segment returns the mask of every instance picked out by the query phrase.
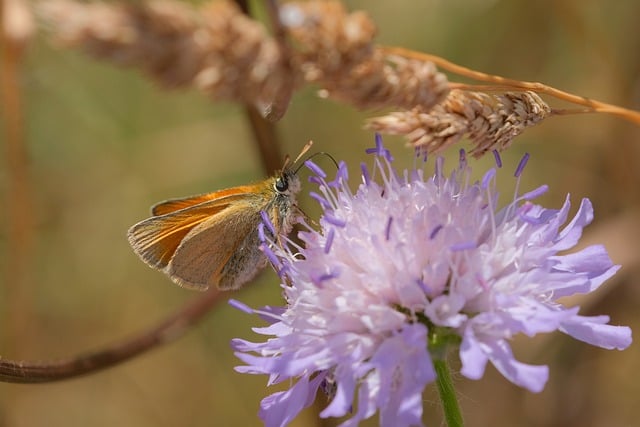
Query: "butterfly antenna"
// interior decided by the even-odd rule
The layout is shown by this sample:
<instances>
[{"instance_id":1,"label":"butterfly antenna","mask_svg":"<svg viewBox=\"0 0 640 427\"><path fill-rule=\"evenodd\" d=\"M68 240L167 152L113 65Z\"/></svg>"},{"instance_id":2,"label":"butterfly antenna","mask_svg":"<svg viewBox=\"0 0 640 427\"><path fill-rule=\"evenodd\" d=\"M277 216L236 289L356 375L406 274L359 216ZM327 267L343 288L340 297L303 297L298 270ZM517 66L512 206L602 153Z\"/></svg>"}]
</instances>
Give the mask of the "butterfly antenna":
<instances>
[{"instance_id":1,"label":"butterfly antenna","mask_svg":"<svg viewBox=\"0 0 640 427\"><path fill-rule=\"evenodd\" d=\"M336 169L340 169L338 163L332 155L326 152L317 152L308 156L305 160L305 161L310 160L315 157L321 155L327 156L334 164L336 167ZM296 168L295 172L296 174L299 170L304 164L304 162L303 162Z\"/></svg>"},{"instance_id":2,"label":"butterfly antenna","mask_svg":"<svg viewBox=\"0 0 640 427\"><path fill-rule=\"evenodd\" d=\"M310 140L302 149L301 151L294 161L293 164L295 164L301 159L303 155L307 153L312 146L313 145L313 141Z\"/></svg>"}]
</instances>

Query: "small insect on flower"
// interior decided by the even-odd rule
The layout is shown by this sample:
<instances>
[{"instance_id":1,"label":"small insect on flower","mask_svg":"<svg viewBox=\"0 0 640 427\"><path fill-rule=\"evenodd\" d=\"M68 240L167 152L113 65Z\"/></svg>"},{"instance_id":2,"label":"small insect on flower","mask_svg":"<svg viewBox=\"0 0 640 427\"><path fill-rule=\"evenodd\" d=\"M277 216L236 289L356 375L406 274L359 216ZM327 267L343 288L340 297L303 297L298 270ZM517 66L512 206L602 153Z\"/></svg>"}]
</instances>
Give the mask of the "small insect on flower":
<instances>
[{"instance_id":1,"label":"small insect on flower","mask_svg":"<svg viewBox=\"0 0 640 427\"><path fill-rule=\"evenodd\" d=\"M256 183L185 198L167 200L152 207L152 216L132 226L128 232L128 240L136 254L148 265L165 273L179 286L200 290L215 286L223 290L237 289L255 277L267 265L267 259L261 249L258 228L265 216L273 226L270 230L275 241L290 232L297 216L296 196L301 187L295 166L300 158L311 148L310 141L292 163L287 156L282 170L274 176Z\"/></svg>"}]
</instances>

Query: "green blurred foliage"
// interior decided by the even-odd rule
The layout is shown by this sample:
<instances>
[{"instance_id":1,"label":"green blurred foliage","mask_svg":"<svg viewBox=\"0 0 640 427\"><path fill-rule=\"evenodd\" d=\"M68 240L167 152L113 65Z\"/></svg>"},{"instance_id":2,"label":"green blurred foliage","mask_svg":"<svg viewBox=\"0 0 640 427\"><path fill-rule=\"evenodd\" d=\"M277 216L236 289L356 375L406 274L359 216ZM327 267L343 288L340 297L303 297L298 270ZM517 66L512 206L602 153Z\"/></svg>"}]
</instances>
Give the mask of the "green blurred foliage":
<instances>
[{"instance_id":1,"label":"green blurred foliage","mask_svg":"<svg viewBox=\"0 0 640 427\"><path fill-rule=\"evenodd\" d=\"M53 48L44 32L33 42L24 68L23 83L37 239L29 270L29 298L20 309L29 326L8 348L0 348L2 358L40 360L71 356L114 343L152 325L199 295L173 285L165 276L146 267L131 251L124 235L129 226L147 216L149 206L158 201L242 184L262 177L260 162L240 105L214 104L200 93L162 90L136 72L93 61L79 53ZM355 1L345 2L350 9L367 9L379 27L379 42L437 54L470 68L529 81L540 81L571 92L640 110L640 3L636 0L587 0L501 1L497 0ZM62 383L36 385L0 385L0 426L259 426L257 414L260 399L273 391L265 389L266 378L238 374L229 341L235 337L251 338L259 320L222 304L180 341L103 372ZM586 305L585 314L611 314L614 323L640 327L637 305L640 300L640 265L630 250L638 249L638 227L640 168L640 129L615 117L587 115L552 118L521 136L504 156L502 200L512 196L511 173L524 151L533 154L520 188L526 191L547 182L552 189L541 200L546 206L559 206L569 192L576 207L581 197L591 197L597 214L593 232L617 260L630 262ZM622 353L596 349L559 335L516 341L516 353L525 362L551 365L551 378L543 394L534 394L518 389L489 368L482 382L455 377L468 426L632 426L640 415L640 357L637 345ZM317 149L347 161L354 176L365 157L362 151L373 143L373 134L362 129L363 120L380 112L368 113L316 97L311 87L295 95L285 118L277 125L284 151L295 155L310 138ZM281 303L275 274L266 271L259 281L231 296L253 306ZM443 425L435 391L425 392L426 424ZM412 155L400 138L385 138L400 164L412 165ZM333 421L317 421L315 415L325 400L320 398L317 406L305 411L293 426L336 425ZM319 213L312 200L303 194L302 207L313 217ZM609 231L631 214L621 238ZM481 172L494 160L487 158L471 164ZM5 260L8 249L2 234L0 252ZM6 177L3 173L0 190L6 195Z\"/></svg>"}]
</instances>

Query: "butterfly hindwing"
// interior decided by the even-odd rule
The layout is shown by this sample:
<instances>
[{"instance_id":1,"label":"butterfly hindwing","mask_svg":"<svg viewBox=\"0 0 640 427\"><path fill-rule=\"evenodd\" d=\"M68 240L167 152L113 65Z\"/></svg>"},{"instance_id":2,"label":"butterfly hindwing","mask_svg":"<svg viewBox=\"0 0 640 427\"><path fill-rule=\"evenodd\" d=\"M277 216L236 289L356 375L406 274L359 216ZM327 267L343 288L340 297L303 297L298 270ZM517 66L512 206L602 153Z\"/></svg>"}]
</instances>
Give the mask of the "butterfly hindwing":
<instances>
[{"instance_id":1,"label":"butterfly hindwing","mask_svg":"<svg viewBox=\"0 0 640 427\"><path fill-rule=\"evenodd\" d=\"M211 286L219 286L232 287L233 283L226 285L229 280L227 273L238 274L234 267L244 256L254 256L256 263L264 257L259 250L256 225L260 220L253 215L259 215L259 211L255 209L248 209L247 204L251 204L252 200L239 200L212 218L194 227L183 239L165 271L175 281L183 287L193 288L203 290ZM256 265L244 264L253 271L257 270ZM235 278L230 280L235 283ZM244 276L237 278L242 280Z\"/></svg>"}]
</instances>

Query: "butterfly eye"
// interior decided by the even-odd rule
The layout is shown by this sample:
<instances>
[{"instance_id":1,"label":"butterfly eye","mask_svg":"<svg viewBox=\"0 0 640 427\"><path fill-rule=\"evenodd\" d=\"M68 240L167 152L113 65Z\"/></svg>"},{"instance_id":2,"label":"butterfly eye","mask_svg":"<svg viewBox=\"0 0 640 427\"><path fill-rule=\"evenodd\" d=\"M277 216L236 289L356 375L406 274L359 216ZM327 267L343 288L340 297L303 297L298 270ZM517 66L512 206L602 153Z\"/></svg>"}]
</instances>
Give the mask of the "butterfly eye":
<instances>
[{"instance_id":1,"label":"butterfly eye","mask_svg":"<svg viewBox=\"0 0 640 427\"><path fill-rule=\"evenodd\" d=\"M282 193L288 190L288 180L283 176L277 179L274 185L275 189L279 192Z\"/></svg>"}]
</instances>

